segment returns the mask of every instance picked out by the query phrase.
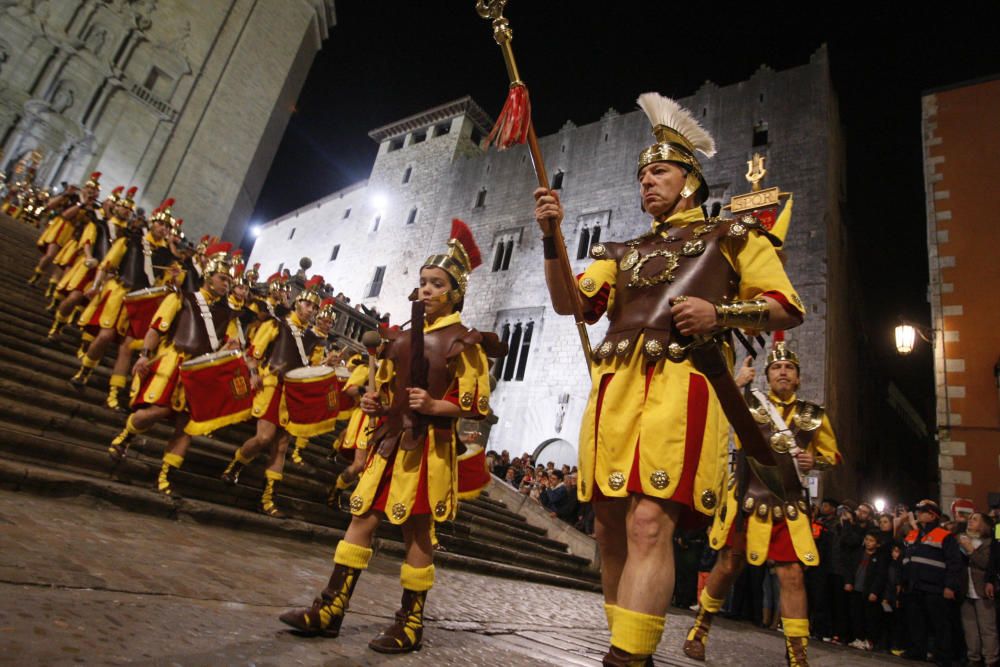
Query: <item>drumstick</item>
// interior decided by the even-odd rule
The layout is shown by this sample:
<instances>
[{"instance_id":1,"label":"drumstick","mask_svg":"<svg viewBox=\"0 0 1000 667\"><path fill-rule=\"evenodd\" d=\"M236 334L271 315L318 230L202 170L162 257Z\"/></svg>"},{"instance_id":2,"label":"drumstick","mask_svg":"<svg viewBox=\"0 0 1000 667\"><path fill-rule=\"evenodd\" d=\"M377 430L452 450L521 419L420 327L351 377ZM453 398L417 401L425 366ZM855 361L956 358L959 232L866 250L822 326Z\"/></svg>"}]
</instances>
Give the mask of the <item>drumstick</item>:
<instances>
[{"instance_id":1,"label":"drumstick","mask_svg":"<svg viewBox=\"0 0 1000 667\"><path fill-rule=\"evenodd\" d=\"M368 384L367 388L370 393L375 392L376 355L378 346L381 344L381 336L377 331L369 330L362 335L361 341L368 351L369 357L368 364L369 362Z\"/></svg>"}]
</instances>

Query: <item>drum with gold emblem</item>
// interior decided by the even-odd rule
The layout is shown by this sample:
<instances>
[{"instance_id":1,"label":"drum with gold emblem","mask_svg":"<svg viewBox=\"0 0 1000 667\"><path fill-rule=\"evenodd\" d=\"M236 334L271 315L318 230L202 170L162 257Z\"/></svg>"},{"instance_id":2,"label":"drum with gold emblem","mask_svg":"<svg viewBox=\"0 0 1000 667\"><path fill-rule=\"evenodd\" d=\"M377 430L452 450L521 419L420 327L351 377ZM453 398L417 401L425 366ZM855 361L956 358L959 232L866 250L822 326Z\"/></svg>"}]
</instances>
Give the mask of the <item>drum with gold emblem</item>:
<instances>
[{"instance_id":1,"label":"drum with gold emblem","mask_svg":"<svg viewBox=\"0 0 1000 667\"><path fill-rule=\"evenodd\" d=\"M129 319L128 335L138 340L143 338L150 327L154 316L159 306L167 296L174 290L170 286L158 286L132 291L125 295L124 303Z\"/></svg>"},{"instance_id":2,"label":"drum with gold emblem","mask_svg":"<svg viewBox=\"0 0 1000 667\"><path fill-rule=\"evenodd\" d=\"M342 382L333 367L321 365L298 368L285 373L281 408L282 426L292 435L298 437L311 437L332 431L340 408L340 389Z\"/></svg>"},{"instance_id":3,"label":"drum with gold emblem","mask_svg":"<svg viewBox=\"0 0 1000 667\"><path fill-rule=\"evenodd\" d=\"M240 350L223 350L196 357L182 363L180 369L180 378L184 388L186 401L190 414L190 420L184 431L191 435L202 435L245 420L251 416L252 400L249 369Z\"/></svg>"}]
</instances>

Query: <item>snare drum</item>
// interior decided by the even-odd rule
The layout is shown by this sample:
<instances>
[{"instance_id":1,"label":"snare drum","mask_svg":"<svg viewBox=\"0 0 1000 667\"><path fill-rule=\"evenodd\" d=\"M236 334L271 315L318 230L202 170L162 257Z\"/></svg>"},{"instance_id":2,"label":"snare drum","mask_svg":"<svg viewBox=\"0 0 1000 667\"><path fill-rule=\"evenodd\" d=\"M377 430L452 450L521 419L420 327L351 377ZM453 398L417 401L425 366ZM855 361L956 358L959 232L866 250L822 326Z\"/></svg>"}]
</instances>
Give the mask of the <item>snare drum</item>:
<instances>
[{"instance_id":1,"label":"snare drum","mask_svg":"<svg viewBox=\"0 0 1000 667\"><path fill-rule=\"evenodd\" d=\"M169 293L173 291L173 287L165 286L158 286L132 291L124 296L124 305L128 314L129 322L128 334L137 340L143 338L151 325L154 316L159 306Z\"/></svg>"},{"instance_id":2,"label":"snare drum","mask_svg":"<svg viewBox=\"0 0 1000 667\"><path fill-rule=\"evenodd\" d=\"M201 435L247 419L251 416L252 400L249 371L242 354L239 350L223 350L193 358L181 364L180 378L185 390L187 404L191 418L184 431L191 435Z\"/></svg>"},{"instance_id":3,"label":"snare drum","mask_svg":"<svg viewBox=\"0 0 1000 667\"><path fill-rule=\"evenodd\" d=\"M282 426L292 435L298 437L311 437L332 431L339 411L339 390L341 383L337 376L335 369L328 366L310 366L295 369L285 373L282 403L282 418L287 414L287 422L283 421Z\"/></svg>"}]
</instances>

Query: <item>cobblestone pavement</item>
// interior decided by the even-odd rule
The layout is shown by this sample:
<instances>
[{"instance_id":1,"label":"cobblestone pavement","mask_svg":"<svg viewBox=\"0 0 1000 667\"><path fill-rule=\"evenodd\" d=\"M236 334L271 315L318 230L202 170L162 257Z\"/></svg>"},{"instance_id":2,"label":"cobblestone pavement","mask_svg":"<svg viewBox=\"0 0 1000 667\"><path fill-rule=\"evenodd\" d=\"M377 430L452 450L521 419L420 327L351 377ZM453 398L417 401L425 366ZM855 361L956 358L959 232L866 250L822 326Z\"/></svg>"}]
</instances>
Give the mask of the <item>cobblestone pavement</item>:
<instances>
[{"instance_id":1,"label":"cobblestone pavement","mask_svg":"<svg viewBox=\"0 0 1000 667\"><path fill-rule=\"evenodd\" d=\"M89 497L53 498L0 489L0 665L257 665L598 665L609 640L598 594L441 569L428 600L423 651L405 656L382 656L367 649L366 644L390 619L399 601L398 562L378 555L360 580L340 639L302 639L285 630L275 617L288 606L307 606L329 576L332 546L134 514ZM708 665L784 665L780 636L722 620L714 627ZM670 618L656 661L658 665L696 665L678 650L692 615L679 611ZM811 647L814 667L891 663L893 659L835 647Z\"/></svg>"}]
</instances>

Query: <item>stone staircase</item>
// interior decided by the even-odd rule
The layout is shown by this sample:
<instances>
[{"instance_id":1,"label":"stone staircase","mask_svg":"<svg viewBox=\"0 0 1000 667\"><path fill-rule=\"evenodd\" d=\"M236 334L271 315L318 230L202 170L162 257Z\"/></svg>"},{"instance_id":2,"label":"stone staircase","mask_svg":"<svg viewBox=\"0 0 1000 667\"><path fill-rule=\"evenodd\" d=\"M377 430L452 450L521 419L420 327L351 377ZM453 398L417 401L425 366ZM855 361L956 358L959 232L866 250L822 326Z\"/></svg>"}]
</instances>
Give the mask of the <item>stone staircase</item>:
<instances>
[{"instance_id":1,"label":"stone staircase","mask_svg":"<svg viewBox=\"0 0 1000 667\"><path fill-rule=\"evenodd\" d=\"M349 513L326 506L327 492L343 465L330 457L332 436L315 439L303 453L304 462L300 467L288 460L283 481L278 486L278 505L291 517L284 521L255 513L264 483L263 466L257 463L244 470L236 487L225 486L218 477L241 442L253 434L252 422L232 426L205 437L196 437L182 469L170 475L183 500L166 499L153 491L164 445L173 428L161 424L134 440L127 460L114 470L107 455L108 442L123 428L125 416L103 406L112 360L109 356L93 374L88 387L79 391L67 381L78 366L79 333L69 327L55 344L45 340L52 316L44 310L43 285L31 287L25 282L38 258L34 245L38 230L0 214L4 259L0 267L0 461L7 470L33 471L36 479L63 480L67 488L104 489L96 495L118 498L129 510L197 514L197 519L265 531L278 531L327 540L339 540L350 519ZM546 536L549 532L565 534L566 526L517 513L486 492L480 499L462 502L455 521L438 525L438 537L443 549L436 558L447 565L504 576L592 590L599 590L599 574L588 537L574 535L575 556L564 542ZM377 534L378 549L402 555L402 537L400 529L384 521ZM7 486L12 485L12 472L2 477Z\"/></svg>"}]
</instances>

